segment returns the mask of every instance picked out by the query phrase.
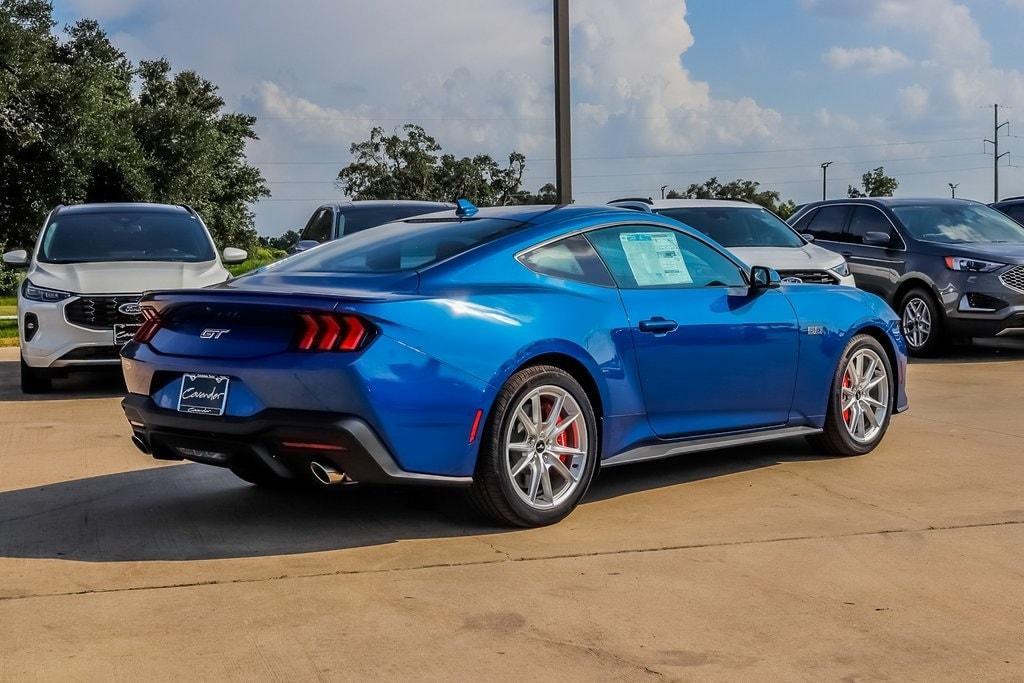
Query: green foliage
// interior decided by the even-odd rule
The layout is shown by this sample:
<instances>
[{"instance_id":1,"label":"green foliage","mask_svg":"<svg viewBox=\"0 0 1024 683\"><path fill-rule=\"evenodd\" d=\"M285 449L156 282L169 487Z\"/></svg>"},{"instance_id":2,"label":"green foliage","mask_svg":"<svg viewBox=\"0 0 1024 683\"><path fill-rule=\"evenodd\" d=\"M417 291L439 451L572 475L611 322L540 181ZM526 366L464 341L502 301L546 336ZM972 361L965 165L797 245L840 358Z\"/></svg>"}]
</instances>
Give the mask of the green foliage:
<instances>
[{"instance_id":1,"label":"green foliage","mask_svg":"<svg viewBox=\"0 0 1024 683\"><path fill-rule=\"evenodd\" d=\"M380 127L372 128L369 140L351 144L351 153L356 159L339 171L337 185L354 200L387 199L404 199L430 201L453 201L460 198L466 198L481 206L492 206L541 202L541 198L554 200L552 186L545 186L537 196L521 190L522 178L526 163L525 155L517 152L511 152L507 165L503 166L488 155L458 158L450 154L443 154L439 143L419 125L408 124L402 127L402 132L389 135Z\"/></svg>"},{"instance_id":2,"label":"green foliage","mask_svg":"<svg viewBox=\"0 0 1024 683\"><path fill-rule=\"evenodd\" d=\"M742 200L757 204L777 214L783 219L787 218L795 212L796 204L791 200L782 201L780 193L773 190L761 190L759 182L750 180L738 179L722 184L715 176L702 183L693 183L684 191L671 190L667 193L666 198L673 199L685 198L700 199L727 199Z\"/></svg>"},{"instance_id":3,"label":"green foliage","mask_svg":"<svg viewBox=\"0 0 1024 683\"><path fill-rule=\"evenodd\" d=\"M148 201L189 204L199 210L219 245L251 248L256 241L252 215L246 204L269 194L260 172L244 162L245 143L255 138L253 117L221 113L224 103L213 84L190 70L172 76L170 65L164 59L134 65L110 41L98 23L85 19L69 27L63 42L53 33L52 7L45 0L0 0L0 243L30 247L47 212L57 204L104 201Z\"/></svg>"},{"instance_id":4,"label":"green foliage","mask_svg":"<svg viewBox=\"0 0 1024 683\"><path fill-rule=\"evenodd\" d=\"M884 171L884 167L878 167L873 170L862 174L862 182L863 190L852 185L848 186L848 196L851 198L874 197L892 197L899 184L895 178L886 175Z\"/></svg>"},{"instance_id":5,"label":"green foliage","mask_svg":"<svg viewBox=\"0 0 1024 683\"><path fill-rule=\"evenodd\" d=\"M260 246L271 249L286 252L292 248L299 241L300 233L295 230L287 230L284 234L278 237L259 236L258 241Z\"/></svg>"},{"instance_id":6,"label":"green foliage","mask_svg":"<svg viewBox=\"0 0 1024 683\"><path fill-rule=\"evenodd\" d=\"M229 265L225 267L234 277L251 271L280 259L287 255L285 251L280 249L275 249L262 246L256 246L250 253L249 258L245 261L239 264Z\"/></svg>"}]
</instances>

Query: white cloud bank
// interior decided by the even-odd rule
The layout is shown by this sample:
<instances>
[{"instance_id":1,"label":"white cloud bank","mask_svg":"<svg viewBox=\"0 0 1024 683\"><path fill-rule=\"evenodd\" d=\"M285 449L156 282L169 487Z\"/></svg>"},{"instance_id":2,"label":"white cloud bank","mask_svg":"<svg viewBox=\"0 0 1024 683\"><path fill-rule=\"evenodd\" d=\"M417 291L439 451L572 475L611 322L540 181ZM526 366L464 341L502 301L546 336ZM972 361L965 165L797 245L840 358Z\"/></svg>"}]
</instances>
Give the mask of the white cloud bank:
<instances>
[{"instance_id":1,"label":"white cloud bank","mask_svg":"<svg viewBox=\"0 0 1024 683\"><path fill-rule=\"evenodd\" d=\"M834 46L823 55L823 60L833 68L839 70L847 70L851 69L862 70L872 74L877 74L907 68L911 63L910 59L903 53L887 46L850 48Z\"/></svg>"}]
</instances>

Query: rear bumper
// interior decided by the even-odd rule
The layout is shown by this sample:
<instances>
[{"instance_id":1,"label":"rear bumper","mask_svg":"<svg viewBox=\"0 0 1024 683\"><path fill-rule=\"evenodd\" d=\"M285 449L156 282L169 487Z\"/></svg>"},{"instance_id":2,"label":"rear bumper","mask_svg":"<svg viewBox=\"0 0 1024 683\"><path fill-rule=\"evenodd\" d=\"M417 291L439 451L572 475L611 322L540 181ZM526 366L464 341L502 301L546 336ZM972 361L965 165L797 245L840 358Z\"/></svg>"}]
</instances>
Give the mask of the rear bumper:
<instances>
[{"instance_id":1,"label":"rear bumper","mask_svg":"<svg viewBox=\"0 0 1024 683\"><path fill-rule=\"evenodd\" d=\"M160 408L148 396L129 394L121 403L135 436L159 459L188 460L227 468L240 459L258 458L279 476L287 478L304 478L313 461L331 465L357 482L446 486L465 486L472 483L472 478L418 473L403 470L367 422L353 416L290 410L266 410L254 416L244 418L191 416Z\"/></svg>"}]
</instances>

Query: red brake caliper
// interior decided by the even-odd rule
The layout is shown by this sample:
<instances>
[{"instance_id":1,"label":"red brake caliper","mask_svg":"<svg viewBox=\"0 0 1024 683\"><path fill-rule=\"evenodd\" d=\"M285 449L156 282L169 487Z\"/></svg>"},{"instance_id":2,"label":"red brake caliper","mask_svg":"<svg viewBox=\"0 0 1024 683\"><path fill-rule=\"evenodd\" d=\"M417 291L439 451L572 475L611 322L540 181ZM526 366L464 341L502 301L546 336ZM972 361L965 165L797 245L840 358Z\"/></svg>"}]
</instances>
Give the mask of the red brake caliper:
<instances>
[{"instance_id":1,"label":"red brake caliper","mask_svg":"<svg viewBox=\"0 0 1024 683\"><path fill-rule=\"evenodd\" d=\"M556 439L556 444L565 447L577 447L578 439L577 425L573 424L570 428L562 432ZM570 463L571 459L571 455L567 454L560 454L559 458L567 467ZM559 424L563 421L564 420L559 420Z\"/></svg>"},{"instance_id":2,"label":"red brake caliper","mask_svg":"<svg viewBox=\"0 0 1024 683\"><path fill-rule=\"evenodd\" d=\"M841 385L845 388L849 388L851 384L850 379L848 372L844 374L843 385ZM843 415L844 421L848 422L850 414L851 408L847 408L843 410ZM841 403L846 402L841 393Z\"/></svg>"}]
</instances>

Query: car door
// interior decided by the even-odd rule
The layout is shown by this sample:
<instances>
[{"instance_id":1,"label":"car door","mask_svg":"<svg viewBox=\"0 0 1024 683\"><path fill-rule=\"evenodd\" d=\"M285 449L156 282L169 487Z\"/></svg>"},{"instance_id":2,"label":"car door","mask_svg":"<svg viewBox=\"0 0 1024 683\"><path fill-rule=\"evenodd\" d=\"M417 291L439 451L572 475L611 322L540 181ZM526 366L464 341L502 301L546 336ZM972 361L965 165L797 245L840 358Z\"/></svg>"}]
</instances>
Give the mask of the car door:
<instances>
[{"instance_id":1,"label":"car door","mask_svg":"<svg viewBox=\"0 0 1024 683\"><path fill-rule=\"evenodd\" d=\"M664 439L786 424L792 403L798 357L798 323L792 306L781 289L750 290L740 266L716 248L688 234L662 226L638 224L601 228L586 235L615 277L629 321L648 418L653 432Z\"/></svg>"},{"instance_id":2,"label":"car door","mask_svg":"<svg viewBox=\"0 0 1024 683\"><path fill-rule=\"evenodd\" d=\"M877 207L866 205L853 206L846 233L847 237L839 252L845 257L854 276L858 287L885 298L893 292L906 268L905 251L900 237L889 218Z\"/></svg>"}]
</instances>

